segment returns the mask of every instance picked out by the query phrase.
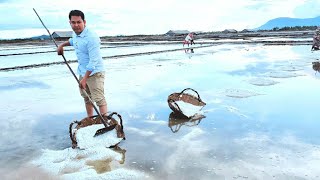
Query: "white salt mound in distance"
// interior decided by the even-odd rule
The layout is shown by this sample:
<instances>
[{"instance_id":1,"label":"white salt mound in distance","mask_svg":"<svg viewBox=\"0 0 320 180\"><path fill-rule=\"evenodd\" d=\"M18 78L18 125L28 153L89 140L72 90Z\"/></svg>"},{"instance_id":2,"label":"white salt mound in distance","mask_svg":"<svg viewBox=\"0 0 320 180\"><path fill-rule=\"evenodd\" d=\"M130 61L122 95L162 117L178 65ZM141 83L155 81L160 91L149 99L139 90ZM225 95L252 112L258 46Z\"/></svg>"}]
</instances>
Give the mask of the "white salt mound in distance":
<instances>
[{"instance_id":1,"label":"white salt mound in distance","mask_svg":"<svg viewBox=\"0 0 320 180\"><path fill-rule=\"evenodd\" d=\"M81 128L75 131L75 135L78 147L81 149L86 149L94 147L109 147L119 143L123 138L118 138L115 129L110 131L106 132L105 133L95 137L94 136L97 130L106 127L102 124L95 124L85 127Z\"/></svg>"},{"instance_id":2,"label":"white salt mound in distance","mask_svg":"<svg viewBox=\"0 0 320 180\"><path fill-rule=\"evenodd\" d=\"M177 104L184 115L190 118L191 117L197 114L201 114L202 113L201 110L203 106L196 106L189 103L187 103L183 101L176 101L176 105ZM175 106L174 103L171 105Z\"/></svg>"},{"instance_id":3,"label":"white salt mound in distance","mask_svg":"<svg viewBox=\"0 0 320 180\"><path fill-rule=\"evenodd\" d=\"M269 73L269 77L276 78L291 78L301 76L306 76L303 74L299 74L295 72L288 72L285 71L281 72L271 72Z\"/></svg>"},{"instance_id":4,"label":"white salt mound in distance","mask_svg":"<svg viewBox=\"0 0 320 180\"><path fill-rule=\"evenodd\" d=\"M274 85L278 83L280 82L278 82L270 79L260 78L255 78L250 80L249 79L249 83L257 86L267 86Z\"/></svg>"},{"instance_id":5,"label":"white salt mound in distance","mask_svg":"<svg viewBox=\"0 0 320 180\"><path fill-rule=\"evenodd\" d=\"M254 92L246 90L236 89L226 89L225 91L225 95L229 97L238 98L246 98L254 96L261 95L261 94Z\"/></svg>"},{"instance_id":6,"label":"white salt mound in distance","mask_svg":"<svg viewBox=\"0 0 320 180\"><path fill-rule=\"evenodd\" d=\"M283 67L279 70L286 71L300 71L304 69L298 66L294 67L296 66L286 66L284 67Z\"/></svg>"}]
</instances>

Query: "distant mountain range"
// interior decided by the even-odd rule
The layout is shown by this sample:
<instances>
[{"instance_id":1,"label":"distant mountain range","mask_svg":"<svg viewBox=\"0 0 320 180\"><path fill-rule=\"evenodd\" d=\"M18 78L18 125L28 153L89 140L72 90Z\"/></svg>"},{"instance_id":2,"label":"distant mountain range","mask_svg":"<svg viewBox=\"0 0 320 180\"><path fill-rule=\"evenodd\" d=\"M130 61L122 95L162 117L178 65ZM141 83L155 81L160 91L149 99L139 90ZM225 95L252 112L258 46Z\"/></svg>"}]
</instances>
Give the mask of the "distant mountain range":
<instances>
[{"instance_id":1,"label":"distant mountain range","mask_svg":"<svg viewBox=\"0 0 320 180\"><path fill-rule=\"evenodd\" d=\"M320 16L313 18L296 18L282 17L273 19L268 21L268 22L261 26L255 29L258 30L270 30L277 27L280 28L286 27L303 26L320 26Z\"/></svg>"},{"instance_id":2,"label":"distant mountain range","mask_svg":"<svg viewBox=\"0 0 320 180\"><path fill-rule=\"evenodd\" d=\"M35 36L30 38L36 40L41 40L50 39L50 36L48 35L42 35L40 36Z\"/></svg>"}]
</instances>

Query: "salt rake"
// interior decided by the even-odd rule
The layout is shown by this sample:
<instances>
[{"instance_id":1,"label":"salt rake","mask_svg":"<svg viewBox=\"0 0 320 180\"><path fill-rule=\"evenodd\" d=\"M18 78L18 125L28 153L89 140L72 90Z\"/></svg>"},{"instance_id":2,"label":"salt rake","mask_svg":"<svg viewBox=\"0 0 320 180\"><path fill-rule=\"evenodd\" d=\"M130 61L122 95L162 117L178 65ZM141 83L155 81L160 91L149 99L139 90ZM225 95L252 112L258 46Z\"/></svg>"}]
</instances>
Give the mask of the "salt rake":
<instances>
[{"instance_id":1,"label":"salt rake","mask_svg":"<svg viewBox=\"0 0 320 180\"><path fill-rule=\"evenodd\" d=\"M107 124L103 117L100 113L97 108L94 104L92 100L85 90L82 90L84 93L88 98L90 102L93 106L94 109L98 115L101 119L101 122L104 124L105 128L98 129L93 137L101 135L111 130L111 129ZM33 9L34 11L37 16L44 27L47 31L52 40L56 46L57 48L58 46L55 40L48 29L43 22L38 14L34 8ZM64 55L62 53L62 56L64 60L65 63L76 80L79 85L80 85L80 81L79 80L68 63Z\"/></svg>"}]
</instances>

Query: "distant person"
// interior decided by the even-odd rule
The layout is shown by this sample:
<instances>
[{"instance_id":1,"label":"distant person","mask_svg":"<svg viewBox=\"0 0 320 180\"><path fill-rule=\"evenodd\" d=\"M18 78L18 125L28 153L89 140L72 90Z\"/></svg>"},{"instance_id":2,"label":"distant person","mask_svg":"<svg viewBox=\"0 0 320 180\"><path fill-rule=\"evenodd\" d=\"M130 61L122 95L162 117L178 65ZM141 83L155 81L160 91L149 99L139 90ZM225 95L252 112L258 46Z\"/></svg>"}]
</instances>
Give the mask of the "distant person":
<instances>
[{"instance_id":1,"label":"distant person","mask_svg":"<svg viewBox=\"0 0 320 180\"><path fill-rule=\"evenodd\" d=\"M320 29L318 28L317 28L314 34L313 39L313 44L311 50L319 50L320 48Z\"/></svg>"},{"instance_id":2,"label":"distant person","mask_svg":"<svg viewBox=\"0 0 320 180\"><path fill-rule=\"evenodd\" d=\"M183 48L185 44L187 44L189 48L189 43L190 45L195 44L194 41L194 33L192 32L188 34L185 38L184 42L183 43Z\"/></svg>"},{"instance_id":3,"label":"distant person","mask_svg":"<svg viewBox=\"0 0 320 180\"><path fill-rule=\"evenodd\" d=\"M86 23L85 16L83 12L78 10L72 10L69 14L69 22L74 32L69 40L60 44L57 49L57 53L62 56L63 52L63 46L73 46L75 50L78 62L78 66L77 71L79 75L80 85L79 83L80 94L84 99L87 116L89 117L93 116L93 105L83 92L85 90L90 97L97 105L101 114L104 115L107 113L107 105L104 94L104 82L105 74L104 70L103 61L100 51L100 46L101 42L99 36L95 33L86 27Z\"/></svg>"}]
</instances>

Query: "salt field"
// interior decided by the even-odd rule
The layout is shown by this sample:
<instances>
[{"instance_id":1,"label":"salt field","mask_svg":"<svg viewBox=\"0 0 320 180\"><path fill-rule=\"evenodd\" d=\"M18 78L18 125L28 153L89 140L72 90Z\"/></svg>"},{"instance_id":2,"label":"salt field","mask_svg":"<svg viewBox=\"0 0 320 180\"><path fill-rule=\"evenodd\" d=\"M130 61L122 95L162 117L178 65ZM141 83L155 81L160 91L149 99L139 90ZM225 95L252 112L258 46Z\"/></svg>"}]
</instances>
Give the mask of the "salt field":
<instances>
[{"instance_id":1,"label":"salt field","mask_svg":"<svg viewBox=\"0 0 320 180\"><path fill-rule=\"evenodd\" d=\"M184 51L181 44L144 44L126 46L104 45L103 53L106 75L105 86L108 111L121 113L127 140L122 140L116 149L97 147L81 149L72 149L69 134L69 124L75 120L81 120L87 115L75 80L64 63L32 68L0 71L0 116L2 120L0 124L0 179L145 179L304 179L320 179L320 140L319 129L320 123L317 119L320 79L320 73L312 70L312 62L319 61L320 52L310 52L310 45L265 45L261 43L242 44L222 43L205 47L198 44L193 53ZM10 47L0 47L0 60L2 68L63 61L62 57L56 55L54 46L24 46ZM184 120L177 120L170 118L171 110L166 102L169 94L181 91L186 88L194 88L206 104L201 110L203 117L196 121ZM76 60L73 49L69 48L65 55L68 60ZM133 53L147 53L139 55L116 58L106 58L113 56ZM77 63L70 63L71 67L76 71ZM148 54L155 51L164 51L160 53ZM177 51L165 52L172 49Z\"/></svg>"}]
</instances>

